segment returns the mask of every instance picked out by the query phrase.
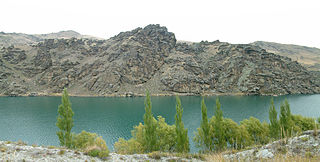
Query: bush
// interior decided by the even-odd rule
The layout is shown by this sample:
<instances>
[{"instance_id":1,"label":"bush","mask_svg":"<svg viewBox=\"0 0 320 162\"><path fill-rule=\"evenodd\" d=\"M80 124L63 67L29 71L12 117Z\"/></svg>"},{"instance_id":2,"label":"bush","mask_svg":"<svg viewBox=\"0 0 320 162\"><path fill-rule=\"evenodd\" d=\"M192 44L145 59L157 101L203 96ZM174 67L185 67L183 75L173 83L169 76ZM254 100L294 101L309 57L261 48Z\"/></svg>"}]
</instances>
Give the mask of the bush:
<instances>
[{"instance_id":1,"label":"bush","mask_svg":"<svg viewBox=\"0 0 320 162\"><path fill-rule=\"evenodd\" d=\"M247 130L255 144L265 144L269 142L269 126L267 123L263 122L262 124L259 120L259 119L252 117L248 118L250 119L246 119L240 122L241 126L242 124L246 130Z\"/></svg>"},{"instance_id":2,"label":"bush","mask_svg":"<svg viewBox=\"0 0 320 162\"><path fill-rule=\"evenodd\" d=\"M87 154L90 155L88 156L97 157L99 155L100 151L99 149L92 149L90 150L89 150Z\"/></svg>"},{"instance_id":3,"label":"bush","mask_svg":"<svg viewBox=\"0 0 320 162\"><path fill-rule=\"evenodd\" d=\"M86 153L91 156L95 157L99 156L97 157L103 158L108 156L109 152L106 143L102 138L102 137L97 135L97 134L84 131L83 130L80 134L74 135L72 143L74 148L77 149L84 151Z\"/></svg>"},{"instance_id":4,"label":"bush","mask_svg":"<svg viewBox=\"0 0 320 162\"><path fill-rule=\"evenodd\" d=\"M77 149L84 149L90 146L93 146L96 138L97 138L97 134L84 131L82 131L82 132L76 135L72 135L74 136L73 139L73 147Z\"/></svg>"},{"instance_id":5,"label":"bush","mask_svg":"<svg viewBox=\"0 0 320 162\"><path fill-rule=\"evenodd\" d=\"M313 130L315 126L315 119L308 117L304 117L300 115L292 115L292 119L294 124L294 131L297 132L305 131L309 130Z\"/></svg>"},{"instance_id":6,"label":"bush","mask_svg":"<svg viewBox=\"0 0 320 162\"><path fill-rule=\"evenodd\" d=\"M60 150L58 153L58 155L64 155L65 154L65 150Z\"/></svg>"},{"instance_id":7,"label":"bush","mask_svg":"<svg viewBox=\"0 0 320 162\"><path fill-rule=\"evenodd\" d=\"M140 154L144 153L144 150L142 145L136 140L132 138L127 141L125 139L121 138L119 138L118 143L117 141L114 145L115 151L116 152L120 154Z\"/></svg>"},{"instance_id":8,"label":"bush","mask_svg":"<svg viewBox=\"0 0 320 162\"><path fill-rule=\"evenodd\" d=\"M126 141L125 139L121 138L114 144L115 152L119 153L120 154L134 154L145 153L147 149L146 148L144 136L145 136L145 126L141 123L139 123L139 125L134 127L134 130L132 130L132 138ZM176 139L175 125L169 125L166 123L164 118L160 116L158 116L158 120L157 120L153 118L153 122L155 123L156 127L155 134L156 132L156 142L154 148L157 148L156 151L169 152L175 151L174 150L174 148L176 143L175 139Z\"/></svg>"}]
</instances>

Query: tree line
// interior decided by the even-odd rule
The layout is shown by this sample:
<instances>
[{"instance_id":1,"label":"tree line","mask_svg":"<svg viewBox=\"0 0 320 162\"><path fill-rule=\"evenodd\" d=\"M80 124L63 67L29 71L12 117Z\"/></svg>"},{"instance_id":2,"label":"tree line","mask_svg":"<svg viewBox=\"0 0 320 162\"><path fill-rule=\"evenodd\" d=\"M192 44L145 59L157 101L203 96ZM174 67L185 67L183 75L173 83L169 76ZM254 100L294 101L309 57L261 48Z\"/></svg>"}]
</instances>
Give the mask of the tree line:
<instances>
[{"instance_id":1,"label":"tree line","mask_svg":"<svg viewBox=\"0 0 320 162\"><path fill-rule=\"evenodd\" d=\"M317 129L320 123L311 118L291 114L290 106L287 100L281 103L279 116L275 108L272 98L270 102L269 115L269 123L260 121L259 119L252 117L245 119L238 124L231 119L224 117L219 98L217 98L213 116L208 118L206 105L203 98L201 102L201 122L199 127L195 133L193 140L201 153L223 151L227 149L242 149L254 145L261 145L276 140L288 138L307 130ZM143 122L133 128L131 132L132 137L128 140L121 138L114 144L115 152L122 154L146 153L155 151L168 152L188 153L190 150L188 133L188 129L185 128L182 120L183 110L180 99L176 95L176 105L175 124L169 125L165 122L165 118L161 116L154 117L152 111L152 105L149 91L147 91L145 101L145 113L143 117ZM73 122L72 118L74 114L71 108L71 104L69 100L67 90L65 89L62 96L62 103L58 109L57 125L59 129L57 133L61 146L73 149L78 149L84 151L90 155L103 158L108 156L109 151L104 140L96 134L83 131L79 134L72 133Z\"/></svg>"},{"instance_id":2,"label":"tree line","mask_svg":"<svg viewBox=\"0 0 320 162\"><path fill-rule=\"evenodd\" d=\"M275 140L286 139L307 130L317 129L320 125L312 118L291 114L290 106L287 100L281 103L279 118L272 98L270 102L269 115L269 123L260 121L259 119L252 117L242 120L239 124L229 118L224 118L219 98L217 98L213 116L208 118L206 105L204 99L202 99L201 106L201 122L199 127L195 133L193 140L202 153L223 151L227 149L235 149L239 150L254 145L263 145ZM176 106L175 125L168 125L163 117L159 116L156 119L152 114L150 95L147 93L145 104L144 124L140 123L131 131L132 137L128 141L121 138L114 145L116 153L126 154L145 153L154 151L169 152L189 152L189 142L187 132L188 130L183 127L182 116L183 110L179 96L176 97Z\"/></svg>"}]
</instances>

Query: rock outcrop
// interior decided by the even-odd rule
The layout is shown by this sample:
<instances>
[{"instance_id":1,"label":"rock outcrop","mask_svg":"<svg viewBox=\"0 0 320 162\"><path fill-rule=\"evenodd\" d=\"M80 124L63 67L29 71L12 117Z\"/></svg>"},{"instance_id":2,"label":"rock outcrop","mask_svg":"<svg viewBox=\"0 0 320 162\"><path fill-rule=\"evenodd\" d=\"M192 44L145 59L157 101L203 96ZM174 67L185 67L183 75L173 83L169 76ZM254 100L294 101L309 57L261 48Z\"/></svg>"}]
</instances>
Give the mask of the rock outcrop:
<instances>
[{"instance_id":1,"label":"rock outcrop","mask_svg":"<svg viewBox=\"0 0 320 162\"><path fill-rule=\"evenodd\" d=\"M279 155L293 157L304 157L308 158L313 157L318 157L320 154L319 147L320 149L320 137L319 135L320 131L315 135L312 133L315 131L312 130L304 132L301 136L294 137L287 140L287 142L284 140L275 141L264 146L258 147L235 153L228 153L224 155L224 158L228 160L243 161L260 161L264 159L273 159L277 156Z\"/></svg>"},{"instance_id":2,"label":"rock outcrop","mask_svg":"<svg viewBox=\"0 0 320 162\"><path fill-rule=\"evenodd\" d=\"M260 47L248 44L232 44L216 41L212 42L186 43L177 42L174 34L159 25L149 25L143 28L138 28L128 32L123 32L107 40L73 38L69 39L47 39L34 45L19 45L0 48L0 94L13 96L20 95L53 95L62 91L66 86L72 95L125 95L129 94L138 95L143 95L148 88L152 94L167 95L177 94L192 95L238 94L249 95L272 95L295 94L312 94L320 92L319 74L310 72L297 62L285 57L270 53Z\"/></svg>"}]
</instances>

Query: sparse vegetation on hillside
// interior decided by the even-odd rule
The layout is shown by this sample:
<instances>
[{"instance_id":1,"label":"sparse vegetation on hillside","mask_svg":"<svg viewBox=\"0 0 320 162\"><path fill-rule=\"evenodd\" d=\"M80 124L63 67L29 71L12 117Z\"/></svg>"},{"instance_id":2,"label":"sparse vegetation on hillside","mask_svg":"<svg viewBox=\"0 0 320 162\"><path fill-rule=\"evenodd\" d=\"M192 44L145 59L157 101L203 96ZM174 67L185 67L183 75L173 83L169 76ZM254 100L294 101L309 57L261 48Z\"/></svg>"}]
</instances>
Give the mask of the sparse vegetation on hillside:
<instances>
[{"instance_id":1,"label":"sparse vegetation on hillside","mask_svg":"<svg viewBox=\"0 0 320 162\"><path fill-rule=\"evenodd\" d=\"M292 59L294 61L296 61L300 63L307 68L307 69L316 71L320 71L320 49L312 47L300 46L299 45L285 44L276 43L270 42L258 41L251 44L256 45L262 48L267 50L269 52L288 57Z\"/></svg>"}]
</instances>

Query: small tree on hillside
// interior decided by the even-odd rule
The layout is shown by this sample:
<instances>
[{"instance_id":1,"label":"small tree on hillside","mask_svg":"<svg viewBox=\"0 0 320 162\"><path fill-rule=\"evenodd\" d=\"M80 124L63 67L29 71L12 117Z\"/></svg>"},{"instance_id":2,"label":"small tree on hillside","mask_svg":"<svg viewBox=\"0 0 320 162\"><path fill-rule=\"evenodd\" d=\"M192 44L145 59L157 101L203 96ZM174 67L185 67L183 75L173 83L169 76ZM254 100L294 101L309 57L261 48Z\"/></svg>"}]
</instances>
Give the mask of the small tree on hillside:
<instances>
[{"instance_id":1,"label":"small tree on hillside","mask_svg":"<svg viewBox=\"0 0 320 162\"><path fill-rule=\"evenodd\" d=\"M69 148L73 147L72 146L72 137L71 130L73 126L73 118L72 118L74 114L72 110L67 91L67 89L65 89L63 90L62 99L62 103L58 108L58 114L56 126L60 129L57 133L60 143L61 146L65 146Z\"/></svg>"},{"instance_id":2,"label":"small tree on hillside","mask_svg":"<svg viewBox=\"0 0 320 162\"><path fill-rule=\"evenodd\" d=\"M214 134L215 140L216 150L219 151L223 150L227 145L227 144L224 137L225 135L224 136L223 119L223 113L221 109L221 105L218 97L216 100L215 119L216 117L216 119L214 123L213 128L215 133Z\"/></svg>"},{"instance_id":3,"label":"small tree on hillside","mask_svg":"<svg viewBox=\"0 0 320 162\"><path fill-rule=\"evenodd\" d=\"M156 122L153 121L155 120L152 113L152 107L151 103L150 94L148 90L146 93L145 106L144 123L145 128L144 131L144 135L145 151L148 152L156 151L157 136L156 133Z\"/></svg>"},{"instance_id":4,"label":"small tree on hillside","mask_svg":"<svg viewBox=\"0 0 320 162\"><path fill-rule=\"evenodd\" d=\"M269 117L270 125L269 123L270 132L270 136L274 139L278 139L280 135L280 125L279 121L277 117L277 112L275 108L273 99L270 100L271 104L269 110Z\"/></svg>"},{"instance_id":5,"label":"small tree on hillside","mask_svg":"<svg viewBox=\"0 0 320 162\"><path fill-rule=\"evenodd\" d=\"M181 105L181 102L178 96L176 96L176 100L177 102L176 107L176 111L175 122L177 138L176 142L176 151L179 152L189 152L190 148L189 147L188 130L184 128L184 125L182 121L182 117L183 109Z\"/></svg>"}]
</instances>

